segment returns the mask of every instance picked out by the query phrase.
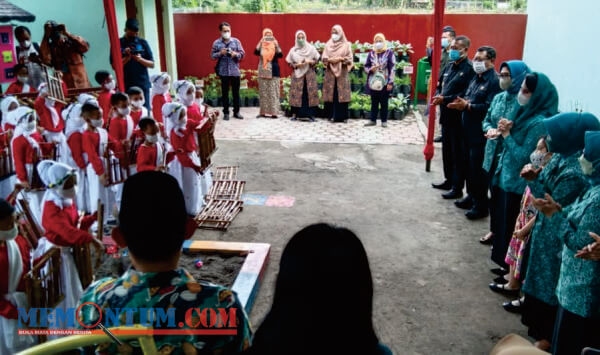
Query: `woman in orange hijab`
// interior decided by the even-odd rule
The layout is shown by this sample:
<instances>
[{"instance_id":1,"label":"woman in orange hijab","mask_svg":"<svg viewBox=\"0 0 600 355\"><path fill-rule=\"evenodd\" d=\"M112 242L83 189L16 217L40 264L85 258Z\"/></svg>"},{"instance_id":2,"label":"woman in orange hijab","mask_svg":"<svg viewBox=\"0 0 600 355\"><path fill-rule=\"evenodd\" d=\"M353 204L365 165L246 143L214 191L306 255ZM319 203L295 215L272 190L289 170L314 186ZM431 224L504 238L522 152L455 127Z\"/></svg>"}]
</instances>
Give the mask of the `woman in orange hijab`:
<instances>
[{"instance_id":1,"label":"woman in orange hijab","mask_svg":"<svg viewBox=\"0 0 600 355\"><path fill-rule=\"evenodd\" d=\"M279 81L280 75L280 69L278 59L283 57L282 51L277 41L274 37L271 29L265 28L262 33L262 37L255 49L255 55L259 56L258 77L259 91L260 109L258 117L266 117L277 118L280 110L280 85Z\"/></svg>"}]
</instances>

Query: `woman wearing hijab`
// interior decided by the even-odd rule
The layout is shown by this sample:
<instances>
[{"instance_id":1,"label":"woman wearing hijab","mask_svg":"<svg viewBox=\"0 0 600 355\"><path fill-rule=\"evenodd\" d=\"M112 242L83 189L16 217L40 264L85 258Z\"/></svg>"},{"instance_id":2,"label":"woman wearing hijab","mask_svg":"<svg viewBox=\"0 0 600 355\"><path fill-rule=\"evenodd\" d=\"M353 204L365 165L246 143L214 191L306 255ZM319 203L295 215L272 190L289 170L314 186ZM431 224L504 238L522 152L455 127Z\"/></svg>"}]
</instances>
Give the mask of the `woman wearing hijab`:
<instances>
[{"instance_id":1,"label":"woman wearing hijab","mask_svg":"<svg viewBox=\"0 0 600 355\"><path fill-rule=\"evenodd\" d=\"M90 215L80 218L75 200L77 195L77 180L75 170L65 164L49 160L42 160L36 168L42 181L47 188L42 201L42 226L45 232L44 237L39 240L38 245L32 258L37 259L53 247L61 247L61 265L60 269L61 285L61 293L65 299L55 308L63 308L65 312L76 307L82 294L82 287L70 247L87 243L94 247L97 253L103 253L103 243L87 231L96 219L96 215Z\"/></svg>"},{"instance_id":2,"label":"woman wearing hijab","mask_svg":"<svg viewBox=\"0 0 600 355\"><path fill-rule=\"evenodd\" d=\"M582 172L578 160L584 147L584 136L586 131L600 130L600 121L592 114L562 113L543 121L547 133L546 144L553 156L541 170L529 164L523 168L521 175L527 180L533 196L542 199L546 193L552 195L556 201L564 207L571 205L590 186ZM557 234L559 230L555 220L548 218L542 213L538 212L529 243L529 256L527 264L526 277L522 290L525 296L522 308L522 321L529 329L528 334L537 341L536 345L544 350L549 350L552 338L555 318L558 302L555 293L561 265L560 256L563 245Z\"/></svg>"},{"instance_id":3,"label":"woman wearing hijab","mask_svg":"<svg viewBox=\"0 0 600 355\"><path fill-rule=\"evenodd\" d=\"M565 209L549 194L537 200L541 212L545 214L557 227L556 233L546 235L540 237L557 238L563 243L561 260L560 273L556 290L559 306L557 314L552 343L552 353L557 355L570 354L581 354L584 347L600 348L600 278L600 262L578 258L578 251L586 247L592 240L592 235L599 232L600 226L600 131L587 131L585 135L585 143L584 152L579 159L581 170L590 184L590 188L571 205Z\"/></svg>"},{"instance_id":4,"label":"woman wearing hijab","mask_svg":"<svg viewBox=\"0 0 600 355\"><path fill-rule=\"evenodd\" d=\"M319 103L318 88L314 67L320 57L319 53L312 44L308 43L306 33L302 30L298 30L295 35L295 46L291 49L286 58L286 62L293 68L293 73L291 77L291 83L289 93L289 100L292 111L292 120L299 118L308 117L312 123L315 121L314 116L314 107L317 107Z\"/></svg>"},{"instance_id":5,"label":"woman wearing hijab","mask_svg":"<svg viewBox=\"0 0 600 355\"><path fill-rule=\"evenodd\" d=\"M368 54L365 66L365 70L367 74L366 92L371 95L371 113L370 122L364 126L375 126L378 114L381 112L382 127L387 127L388 103L389 96L393 86L395 63L395 56L393 51L387 48L387 43L385 37L381 32L374 36L373 50Z\"/></svg>"},{"instance_id":6,"label":"woman wearing hijab","mask_svg":"<svg viewBox=\"0 0 600 355\"><path fill-rule=\"evenodd\" d=\"M257 331L254 337L250 353L268 355L283 354L391 354L390 350L380 344L373 328L372 320L373 284L367 255L359 238L350 230L325 224L316 224L307 227L295 234L286 245L281 258L272 307ZM327 307L323 292L314 292L317 290L332 290L343 297L335 297L335 307ZM328 320L336 320L334 328ZM321 320L309 315L320 315Z\"/></svg>"},{"instance_id":7,"label":"woman wearing hijab","mask_svg":"<svg viewBox=\"0 0 600 355\"><path fill-rule=\"evenodd\" d=\"M352 68L353 64L353 55L350 42L347 41L343 30L340 25L334 25L331 31L331 37L326 44L322 57L323 62L325 66L325 72L323 84L323 100L327 104L328 116L335 122L346 122L348 117L348 104L351 98L351 93L349 77L349 72Z\"/></svg>"},{"instance_id":8,"label":"woman wearing hijab","mask_svg":"<svg viewBox=\"0 0 600 355\"><path fill-rule=\"evenodd\" d=\"M503 138L503 144L493 180L498 182L499 189L498 206L503 212L493 239L492 260L502 268L508 269L505 260L506 253L513 233L516 220L520 211L520 205L525 188L526 182L520 175L521 170L530 160L530 155L536 148L539 138L545 134L545 130L542 120L557 113L558 97L556 89L547 76L541 73L534 73L527 75L521 87L517 100L520 106L509 118L501 118L498 123L498 130Z\"/></svg>"},{"instance_id":9,"label":"woman wearing hijab","mask_svg":"<svg viewBox=\"0 0 600 355\"><path fill-rule=\"evenodd\" d=\"M167 132L172 148L175 153L175 159L169 163L169 172L173 177L177 179L184 194L187 213L192 216L196 216L201 210L203 206L203 196L205 193L202 189L202 171L201 162L197 152L197 145L195 135L195 129L197 125L187 118L186 108L181 103L168 103L163 106L162 114L168 122L167 128Z\"/></svg>"},{"instance_id":10,"label":"woman wearing hijab","mask_svg":"<svg viewBox=\"0 0 600 355\"><path fill-rule=\"evenodd\" d=\"M499 228L498 221L503 220L502 215L504 211L499 205L499 188L497 179L493 179L494 173L498 165L498 160L502 147L502 137L497 129L499 120L504 117L512 117L520 106L517 101L517 96L519 92L523 81L530 70L524 62L517 60L512 60L507 62L503 62L500 67L500 77L499 81L500 87L504 91L496 95L493 99L482 125L483 130L487 139L483 165L483 169L488 173L490 184L490 191L491 195L490 204L490 232L479 240L484 244L491 244L493 237ZM504 273L500 269L499 273Z\"/></svg>"},{"instance_id":11,"label":"woman wearing hijab","mask_svg":"<svg viewBox=\"0 0 600 355\"><path fill-rule=\"evenodd\" d=\"M280 69L278 59L283 57L282 51L277 41L274 37L271 29L265 28L262 33L262 37L255 50L255 55L259 56L258 77L259 91L260 109L258 117L266 117L277 118L280 110Z\"/></svg>"}]
</instances>

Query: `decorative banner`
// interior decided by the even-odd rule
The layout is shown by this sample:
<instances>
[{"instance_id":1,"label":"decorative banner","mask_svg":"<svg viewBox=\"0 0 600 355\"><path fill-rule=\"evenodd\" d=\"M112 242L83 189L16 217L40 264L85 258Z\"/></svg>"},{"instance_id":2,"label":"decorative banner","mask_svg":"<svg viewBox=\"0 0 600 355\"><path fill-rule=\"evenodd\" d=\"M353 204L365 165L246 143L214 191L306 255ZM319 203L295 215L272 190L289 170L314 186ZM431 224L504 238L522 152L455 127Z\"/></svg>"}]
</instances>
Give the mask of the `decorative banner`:
<instances>
[{"instance_id":1,"label":"decorative banner","mask_svg":"<svg viewBox=\"0 0 600 355\"><path fill-rule=\"evenodd\" d=\"M269 196L265 203L265 206L276 207L284 207L288 208L293 206L295 202L295 198L291 196Z\"/></svg>"},{"instance_id":2,"label":"decorative banner","mask_svg":"<svg viewBox=\"0 0 600 355\"><path fill-rule=\"evenodd\" d=\"M0 51L1 55L0 66L0 83L10 82L14 81L15 75L13 68L16 64L16 57L14 49L13 31L12 26L8 25L9 26L0 26Z\"/></svg>"}]
</instances>

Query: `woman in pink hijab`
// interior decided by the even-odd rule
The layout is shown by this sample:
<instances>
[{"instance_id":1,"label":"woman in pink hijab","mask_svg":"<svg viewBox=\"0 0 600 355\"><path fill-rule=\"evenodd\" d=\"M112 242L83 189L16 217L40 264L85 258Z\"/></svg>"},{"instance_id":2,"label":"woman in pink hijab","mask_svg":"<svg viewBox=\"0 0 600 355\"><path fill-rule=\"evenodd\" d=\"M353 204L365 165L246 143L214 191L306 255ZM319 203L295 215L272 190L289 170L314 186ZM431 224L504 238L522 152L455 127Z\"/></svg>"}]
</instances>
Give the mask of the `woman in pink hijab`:
<instances>
[{"instance_id":1,"label":"woman in pink hijab","mask_svg":"<svg viewBox=\"0 0 600 355\"><path fill-rule=\"evenodd\" d=\"M343 30L340 25L334 25L331 31L331 37L326 44L322 57L323 62L325 66L325 74L323 84L323 99L326 104L326 108L329 118L336 122L346 122L348 117L348 103L350 102L351 94L349 76L349 72L352 68L353 64L353 55L350 42L347 41Z\"/></svg>"}]
</instances>

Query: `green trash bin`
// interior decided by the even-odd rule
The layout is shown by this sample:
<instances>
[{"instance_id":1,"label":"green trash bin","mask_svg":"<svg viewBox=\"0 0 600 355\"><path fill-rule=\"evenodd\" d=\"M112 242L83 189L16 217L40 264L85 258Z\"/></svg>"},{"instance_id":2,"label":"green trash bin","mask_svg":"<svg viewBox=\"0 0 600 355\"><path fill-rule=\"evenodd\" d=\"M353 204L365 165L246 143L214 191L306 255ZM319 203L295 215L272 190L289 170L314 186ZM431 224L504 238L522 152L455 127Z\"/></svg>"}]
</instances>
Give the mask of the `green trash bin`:
<instances>
[{"instance_id":1,"label":"green trash bin","mask_svg":"<svg viewBox=\"0 0 600 355\"><path fill-rule=\"evenodd\" d=\"M413 108L415 109L417 108L418 94L427 94L428 83L431 75L431 65L427 62L427 57L423 57L418 61L417 66L417 71L415 85L414 97Z\"/></svg>"}]
</instances>

